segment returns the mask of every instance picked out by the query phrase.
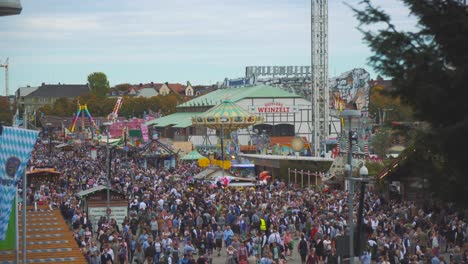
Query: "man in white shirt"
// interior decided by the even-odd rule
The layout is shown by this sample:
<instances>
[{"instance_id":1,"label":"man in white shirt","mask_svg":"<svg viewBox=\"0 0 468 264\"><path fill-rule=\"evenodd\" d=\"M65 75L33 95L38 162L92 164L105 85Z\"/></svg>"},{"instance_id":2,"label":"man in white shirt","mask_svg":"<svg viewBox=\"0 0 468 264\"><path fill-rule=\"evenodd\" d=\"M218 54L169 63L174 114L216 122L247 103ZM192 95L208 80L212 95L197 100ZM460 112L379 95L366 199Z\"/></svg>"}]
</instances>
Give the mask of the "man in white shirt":
<instances>
[{"instance_id":1,"label":"man in white shirt","mask_svg":"<svg viewBox=\"0 0 468 264\"><path fill-rule=\"evenodd\" d=\"M274 243L275 242L279 245L283 246L283 243L281 237L277 231L276 229L273 229L268 239L268 242L270 245Z\"/></svg>"},{"instance_id":2,"label":"man in white shirt","mask_svg":"<svg viewBox=\"0 0 468 264\"><path fill-rule=\"evenodd\" d=\"M145 211L147 207L146 203L143 201L141 201L139 205L139 210L141 211Z\"/></svg>"}]
</instances>

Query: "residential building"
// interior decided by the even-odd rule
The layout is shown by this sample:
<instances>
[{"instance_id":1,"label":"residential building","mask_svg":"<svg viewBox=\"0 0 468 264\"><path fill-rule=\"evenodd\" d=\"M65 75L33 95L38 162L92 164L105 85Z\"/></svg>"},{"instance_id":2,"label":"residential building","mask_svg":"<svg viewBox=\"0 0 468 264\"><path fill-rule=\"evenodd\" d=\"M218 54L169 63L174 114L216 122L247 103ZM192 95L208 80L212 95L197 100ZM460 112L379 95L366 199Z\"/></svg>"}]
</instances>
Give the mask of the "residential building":
<instances>
[{"instance_id":1,"label":"residential building","mask_svg":"<svg viewBox=\"0 0 468 264\"><path fill-rule=\"evenodd\" d=\"M15 93L15 97L16 103L18 108L20 108L24 109L24 104L25 96L26 96L37 90L40 87L32 87L28 85L29 86L18 88Z\"/></svg>"},{"instance_id":2,"label":"residential building","mask_svg":"<svg viewBox=\"0 0 468 264\"><path fill-rule=\"evenodd\" d=\"M113 88L109 94L110 97L126 96L145 97L147 98L159 95L167 95L171 93L179 95L185 97L192 97L196 96L196 91L189 82L185 85L177 83L167 83L169 82L161 83L157 83L151 82L143 84L143 83L130 86L128 90L124 91L114 89Z\"/></svg>"},{"instance_id":3,"label":"residential building","mask_svg":"<svg viewBox=\"0 0 468 264\"><path fill-rule=\"evenodd\" d=\"M43 84L34 91L25 96L23 104L26 111L30 113L35 111L40 108L46 105L53 105L56 100L60 98L75 98L86 94L90 92L91 90L88 84L49 84L41 83Z\"/></svg>"}]
</instances>

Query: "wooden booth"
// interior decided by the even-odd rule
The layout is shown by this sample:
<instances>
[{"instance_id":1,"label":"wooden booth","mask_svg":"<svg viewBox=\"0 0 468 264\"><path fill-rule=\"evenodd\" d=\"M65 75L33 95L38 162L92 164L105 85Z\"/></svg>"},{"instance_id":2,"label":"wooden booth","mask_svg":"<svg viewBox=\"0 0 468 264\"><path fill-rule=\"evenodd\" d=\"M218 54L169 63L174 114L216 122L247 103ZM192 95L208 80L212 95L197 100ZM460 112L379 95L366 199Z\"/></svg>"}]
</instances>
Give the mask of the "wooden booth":
<instances>
[{"instance_id":1,"label":"wooden booth","mask_svg":"<svg viewBox=\"0 0 468 264\"><path fill-rule=\"evenodd\" d=\"M77 193L77 197L82 200L82 202L84 205L84 211L87 212L89 219L93 225L95 231L97 228L97 223L101 217L107 217L107 186L97 186ZM126 199L125 194L115 190L110 189L110 218L115 220L120 225L128 214L128 202Z\"/></svg>"},{"instance_id":2,"label":"wooden booth","mask_svg":"<svg viewBox=\"0 0 468 264\"><path fill-rule=\"evenodd\" d=\"M47 185L53 185L58 186L61 173L61 172L56 171L56 169L52 167L43 167L39 168L33 166L31 170L27 172L27 182L28 186L30 186L33 192L40 189L40 186L44 184Z\"/></svg>"}]
</instances>

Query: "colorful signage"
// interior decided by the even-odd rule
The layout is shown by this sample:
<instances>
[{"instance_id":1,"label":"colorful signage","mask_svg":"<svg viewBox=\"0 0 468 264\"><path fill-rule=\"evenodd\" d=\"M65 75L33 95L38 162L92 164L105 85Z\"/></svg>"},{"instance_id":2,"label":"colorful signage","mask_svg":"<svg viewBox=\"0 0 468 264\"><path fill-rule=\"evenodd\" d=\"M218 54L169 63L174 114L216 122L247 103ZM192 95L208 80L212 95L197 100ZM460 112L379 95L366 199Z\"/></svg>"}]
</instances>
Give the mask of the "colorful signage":
<instances>
[{"instance_id":1,"label":"colorful signage","mask_svg":"<svg viewBox=\"0 0 468 264\"><path fill-rule=\"evenodd\" d=\"M149 140L148 126L144 124L141 124L141 131L143 139L146 142L150 141Z\"/></svg>"},{"instance_id":2,"label":"colorful signage","mask_svg":"<svg viewBox=\"0 0 468 264\"><path fill-rule=\"evenodd\" d=\"M299 111L297 106L287 105L284 104L280 102L270 102L260 106L256 105L254 106L250 106L250 111L254 113L261 113L259 114L266 113L295 113Z\"/></svg>"}]
</instances>

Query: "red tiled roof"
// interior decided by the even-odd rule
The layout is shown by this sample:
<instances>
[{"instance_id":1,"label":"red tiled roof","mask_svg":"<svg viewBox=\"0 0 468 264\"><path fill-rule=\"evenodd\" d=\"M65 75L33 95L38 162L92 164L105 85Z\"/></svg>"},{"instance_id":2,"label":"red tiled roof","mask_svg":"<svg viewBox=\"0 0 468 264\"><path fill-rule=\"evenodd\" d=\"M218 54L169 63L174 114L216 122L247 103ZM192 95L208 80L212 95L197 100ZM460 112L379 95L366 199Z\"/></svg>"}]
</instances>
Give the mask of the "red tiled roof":
<instances>
[{"instance_id":1,"label":"red tiled roof","mask_svg":"<svg viewBox=\"0 0 468 264\"><path fill-rule=\"evenodd\" d=\"M178 94L185 95L185 92L186 86L178 83L171 84L169 83L168 85L169 89Z\"/></svg>"},{"instance_id":2,"label":"red tiled roof","mask_svg":"<svg viewBox=\"0 0 468 264\"><path fill-rule=\"evenodd\" d=\"M144 83L140 84L135 84L130 86L129 90L134 89L136 91L138 91L145 88L155 88L155 90L159 92L159 90L163 84L164 83L147 83L143 84Z\"/></svg>"}]
</instances>

